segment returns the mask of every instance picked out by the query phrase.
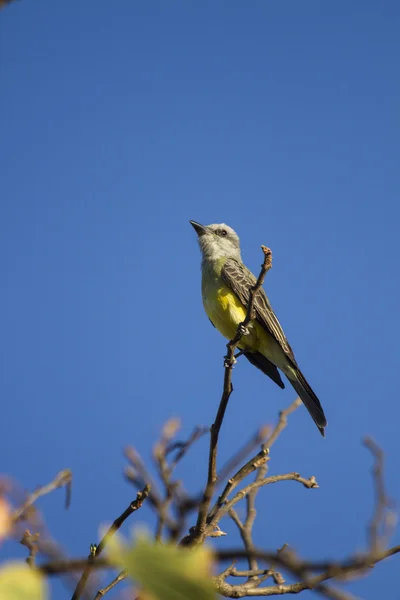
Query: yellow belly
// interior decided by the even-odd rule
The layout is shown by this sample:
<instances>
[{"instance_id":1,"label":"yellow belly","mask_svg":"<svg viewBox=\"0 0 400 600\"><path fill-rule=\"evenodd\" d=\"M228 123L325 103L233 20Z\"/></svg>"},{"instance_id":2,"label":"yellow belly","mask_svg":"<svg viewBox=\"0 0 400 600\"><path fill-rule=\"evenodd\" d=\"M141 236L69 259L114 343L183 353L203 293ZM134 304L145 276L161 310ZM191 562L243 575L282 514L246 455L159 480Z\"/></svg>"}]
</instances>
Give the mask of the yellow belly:
<instances>
[{"instance_id":1,"label":"yellow belly","mask_svg":"<svg viewBox=\"0 0 400 600\"><path fill-rule=\"evenodd\" d=\"M207 284L203 281L202 291L204 307L208 317L223 336L229 340L234 339L239 324L243 322L247 314L247 310L243 305L239 299L218 277L214 279L207 279ZM284 371L287 365L287 358L282 349L276 341L262 325L254 319L249 326L249 334L242 337L238 345L240 349L261 353L275 365Z\"/></svg>"},{"instance_id":2,"label":"yellow belly","mask_svg":"<svg viewBox=\"0 0 400 600\"><path fill-rule=\"evenodd\" d=\"M208 289L203 291L203 302L205 310L209 318L222 335L228 339L233 339L236 334L238 325L244 321L247 311L236 295L225 285L212 286ZM254 351L259 351L266 345L268 335L262 327L257 322L253 321L249 328L250 334L242 338L239 344L240 349L248 348Z\"/></svg>"}]
</instances>

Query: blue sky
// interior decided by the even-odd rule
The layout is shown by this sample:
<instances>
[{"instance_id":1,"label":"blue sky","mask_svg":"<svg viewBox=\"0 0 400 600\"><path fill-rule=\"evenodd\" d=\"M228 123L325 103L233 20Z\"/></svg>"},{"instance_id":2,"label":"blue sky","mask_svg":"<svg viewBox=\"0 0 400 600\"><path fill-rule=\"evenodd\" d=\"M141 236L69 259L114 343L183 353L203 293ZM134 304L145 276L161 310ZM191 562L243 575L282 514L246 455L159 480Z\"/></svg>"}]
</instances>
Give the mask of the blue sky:
<instances>
[{"instance_id":1,"label":"blue sky","mask_svg":"<svg viewBox=\"0 0 400 600\"><path fill-rule=\"evenodd\" d=\"M65 513L60 491L40 502L54 535L75 555L86 555L101 523L112 520L129 504L134 492L122 479L122 447L133 443L146 457L165 419L179 415L186 435L195 425L212 423L221 392L225 343L203 314L200 293L199 249L188 220L229 223L241 236L244 261L257 273L261 260L260 244L271 246L275 260L265 286L300 365L321 399L330 423L323 441L304 408L291 417L290 428L273 449L270 472L296 471L317 477L321 489L312 492L289 482L261 491L256 543L272 549L288 542L306 557L340 556L362 548L373 498L369 472L370 458L359 442L368 433L386 450L388 491L394 499L400 499L400 478L397 466L399 419L398 395L399 201L399 5L396 1L304 2L229 1L61 2L39 1L14 3L0 14L0 159L1 163L0 250L1 290L0 392L4 414L0 426L1 471L12 475L27 489L46 482L65 466L74 472L72 507ZM249 364L241 362L234 372L235 389L221 435L221 462L262 424L271 422L295 397L289 386L283 392ZM376 599L383 581L389 590L397 580L399 558L395 557L349 588L367 600ZM180 471L193 490L205 477L207 443L202 441ZM7 544L2 556L24 556L23 548ZM221 548L236 541L233 526L225 524L230 536L220 542ZM137 521L150 519L145 508ZM60 599L70 595L56 587Z\"/></svg>"}]
</instances>

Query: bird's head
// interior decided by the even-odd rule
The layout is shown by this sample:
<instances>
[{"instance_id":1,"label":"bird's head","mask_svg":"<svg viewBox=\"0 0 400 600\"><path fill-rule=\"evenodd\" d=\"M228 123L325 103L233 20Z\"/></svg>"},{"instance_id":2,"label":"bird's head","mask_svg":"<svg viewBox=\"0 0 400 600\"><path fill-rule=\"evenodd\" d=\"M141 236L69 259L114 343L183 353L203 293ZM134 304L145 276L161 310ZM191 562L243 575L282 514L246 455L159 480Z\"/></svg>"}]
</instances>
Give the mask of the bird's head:
<instances>
[{"instance_id":1,"label":"bird's head","mask_svg":"<svg viewBox=\"0 0 400 600\"><path fill-rule=\"evenodd\" d=\"M241 261L240 246L240 241L238 235L232 228L225 224L213 224L205 226L194 221L190 221L198 236L198 240L204 260L217 260L224 257L230 257Z\"/></svg>"}]
</instances>

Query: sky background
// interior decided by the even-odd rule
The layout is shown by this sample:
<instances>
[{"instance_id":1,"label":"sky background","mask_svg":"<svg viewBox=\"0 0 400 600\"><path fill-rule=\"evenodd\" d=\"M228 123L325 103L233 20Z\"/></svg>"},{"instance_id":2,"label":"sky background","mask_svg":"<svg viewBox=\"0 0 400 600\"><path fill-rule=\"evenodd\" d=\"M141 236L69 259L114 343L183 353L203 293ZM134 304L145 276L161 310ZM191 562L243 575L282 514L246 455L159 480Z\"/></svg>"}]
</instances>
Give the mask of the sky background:
<instances>
[{"instance_id":1,"label":"sky background","mask_svg":"<svg viewBox=\"0 0 400 600\"><path fill-rule=\"evenodd\" d=\"M1 283L0 392L2 411L0 426L0 469L29 490L50 480L63 468L73 469L72 506L65 513L61 491L39 501L53 535L75 556L87 556L90 542L98 541L98 526L117 517L136 495L122 477L124 445L132 444L147 458L164 422L173 415L182 418L182 438L196 425L212 424L221 393L225 342L203 314L200 291L200 257L195 234L188 221L229 223L241 236L244 262L257 274L262 259L260 244L273 248L273 268L267 275L266 288L302 369L323 403L329 423L324 441L303 407L290 418L290 426L271 452L270 474L293 471L316 476L321 489L312 491L290 482L261 490L256 543L271 550L287 542L306 558L341 557L364 547L373 498L369 454L361 445L362 436L370 433L385 450L388 493L400 501L398 372L399 307L399 118L400 84L398 74L400 4L395 1L216 1L188 2L181 0L54 2L17 2L0 12L0 261ZM234 391L221 434L221 464L263 424L271 423L296 395L288 385L283 392L247 362L240 361L234 372ZM369 577L348 587L366 600L376 599L384 586L389 598L398 580L399 557L378 566ZM178 472L193 491L205 480L207 441L202 439ZM224 548L238 542L233 524L221 522L228 536L216 544ZM1 557L26 556L25 548L9 543L2 547ZM53 598L69 598L71 594L56 584ZM146 507L130 524L151 520Z\"/></svg>"}]
</instances>

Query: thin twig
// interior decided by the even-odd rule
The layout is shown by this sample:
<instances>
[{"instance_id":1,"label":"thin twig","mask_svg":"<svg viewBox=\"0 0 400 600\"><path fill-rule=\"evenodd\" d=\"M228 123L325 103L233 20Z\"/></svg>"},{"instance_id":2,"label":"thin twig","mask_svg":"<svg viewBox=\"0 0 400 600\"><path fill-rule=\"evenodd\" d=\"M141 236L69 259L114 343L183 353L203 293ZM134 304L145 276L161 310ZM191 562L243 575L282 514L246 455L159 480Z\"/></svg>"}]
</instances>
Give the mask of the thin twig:
<instances>
[{"instance_id":1,"label":"thin twig","mask_svg":"<svg viewBox=\"0 0 400 600\"><path fill-rule=\"evenodd\" d=\"M29 551L29 555L26 559L26 563L30 566L34 566L36 556L39 551L38 541L41 533L32 534L29 530L26 530L23 535L22 539L20 541L21 545L23 545L27 547Z\"/></svg>"},{"instance_id":2,"label":"thin twig","mask_svg":"<svg viewBox=\"0 0 400 600\"><path fill-rule=\"evenodd\" d=\"M174 458L170 464L172 471L176 466L184 457L193 444L204 435L209 432L209 427L203 427L197 426L187 440L183 442L177 441L170 445L166 449L166 455L178 450Z\"/></svg>"},{"instance_id":3,"label":"thin twig","mask_svg":"<svg viewBox=\"0 0 400 600\"><path fill-rule=\"evenodd\" d=\"M131 502L124 512L114 521L98 545L91 548L91 552L88 557L83 572L72 597L72 600L77 600L81 597L93 567L96 563L100 554L101 554L109 540L121 526L128 517L134 512L141 508L143 503L149 495L150 491L150 486L146 485L143 490L139 491L135 500Z\"/></svg>"},{"instance_id":4,"label":"thin twig","mask_svg":"<svg viewBox=\"0 0 400 600\"><path fill-rule=\"evenodd\" d=\"M110 582L110 584L103 588L99 590L98 591L94 599L95 600L100 600L119 583L125 579L127 578L127 574L125 570L121 572Z\"/></svg>"},{"instance_id":5,"label":"thin twig","mask_svg":"<svg viewBox=\"0 0 400 600\"><path fill-rule=\"evenodd\" d=\"M300 398L296 398L288 407L279 413L279 419L277 424L270 437L265 441L265 446L270 449L277 439L282 432L287 426L288 421L287 420L288 416L292 414L296 409L302 405L302 402Z\"/></svg>"},{"instance_id":6,"label":"thin twig","mask_svg":"<svg viewBox=\"0 0 400 600\"><path fill-rule=\"evenodd\" d=\"M325 573L327 579L335 577L342 577L351 573L368 569L382 561L396 554L400 553L400 544L391 548L381 551L373 557L369 552L346 559L342 561L304 561L295 558L292 552L269 552L256 549L250 553L241 548L217 551L215 552L215 556L218 561L228 561L246 559L251 555L260 560L272 563L295 574L310 572L314 572Z\"/></svg>"},{"instance_id":7,"label":"thin twig","mask_svg":"<svg viewBox=\"0 0 400 600\"><path fill-rule=\"evenodd\" d=\"M225 578L229 576L246 578L257 577L269 574L270 570L268 569L260 569L250 570L252 569L244 570L238 570L234 567L230 566L227 571L226 569L222 574Z\"/></svg>"},{"instance_id":8,"label":"thin twig","mask_svg":"<svg viewBox=\"0 0 400 600\"><path fill-rule=\"evenodd\" d=\"M269 459L268 456L269 450L267 447L263 447L258 454L253 457L244 465L239 469L231 479L229 479L223 491L218 498L210 513L209 519L213 519L218 510L224 505L228 496L243 479L256 470Z\"/></svg>"},{"instance_id":9,"label":"thin twig","mask_svg":"<svg viewBox=\"0 0 400 600\"><path fill-rule=\"evenodd\" d=\"M372 468L372 472L376 499L375 500L375 508L370 522L368 528L368 539L370 552L373 553L377 552L386 544L385 533L387 517L388 517L387 510L390 504L386 494L383 474L384 466L384 454L382 450L372 438L366 437L363 441L364 445L371 453L374 459L374 464Z\"/></svg>"},{"instance_id":10,"label":"thin twig","mask_svg":"<svg viewBox=\"0 0 400 600\"><path fill-rule=\"evenodd\" d=\"M143 460L137 450L131 446L127 446L124 451L125 456L132 466L125 468L124 474L127 480L135 485L139 490L148 483L150 490L148 497L148 502L157 510L161 503L161 496L157 486L146 467Z\"/></svg>"},{"instance_id":11,"label":"thin twig","mask_svg":"<svg viewBox=\"0 0 400 600\"><path fill-rule=\"evenodd\" d=\"M265 443L263 444L262 449L256 456L251 458L228 482L222 494L218 499L217 503L211 512L211 516L214 516L216 512L225 502L229 494L248 474L257 469L256 481L260 482L264 479L267 472L267 459L262 460L263 457L287 425L287 417L301 404L301 400L298 398L286 409L280 412L279 417L279 421ZM235 511L232 507L228 512L231 517L237 526L245 547L250 554L254 547L252 539L252 531L256 515L255 500L260 487L254 487L246 497L247 508L245 520L243 524ZM258 567L257 560L249 554L248 560L249 568L253 573L256 572ZM272 572L276 583L285 583L280 573ZM253 582L257 579L257 575L251 575Z\"/></svg>"},{"instance_id":12,"label":"thin twig","mask_svg":"<svg viewBox=\"0 0 400 600\"><path fill-rule=\"evenodd\" d=\"M254 502L256 490L252 490L246 497L247 507L247 514L244 524L240 519L234 508L229 508L228 513L237 526L245 547L249 554L248 560L249 566L249 572L253 573L247 577L258 577L260 574L255 574L258 569L257 560L250 554L254 549L252 538L252 528L256 514L255 513L255 509Z\"/></svg>"},{"instance_id":13,"label":"thin twig","mask_svg":"<svg viewBox=\"0 0 400 600\"><path fill-rule=\"evenodd\" d=\"M318 592L322 595L331 600L362 600L357 595L357 597L352 594L325 584L321 584L321 585L317 587Z\"/></svg>"},{"instance_id":14,"label":"thin twig","mask_svg":"<svg viewBox=\"0 0 400 600\"><path fill-rule=\"evenodd\" d=\"M222 468L218 474L218 482L221 482L225 480L233 470L239 466L253 450L265 441L271 430L270 426L264 426L259 429L244 446L237 451L233 455Z\"/></svg>"},{"instance_id":15,"label":"thin twig","mask_svg":"<svg viewBox=\"0 0 400 600\"><path fill-rule=\"evenodd\" d=\"M283 568L294 575L302 573L305 580L296 582L292 584L280 584L261 589L247 586L246 584L238 586L222 583L222 577L227 571L213 579L219 594L237 598L241 597L268 596L299 593L305 590L317 590L326 593L327 590L322 588L323 582L335 578L339 578L362 571L395 554L400 553L400 545L378 554L374 558L374 563L371 563L371 556L368 554L363 557L356 557L340 563L311 563L295 560L291 557L280 555L273 552L269 553L255 550L252 554L259 559L279 564ZM38 567L41 572L48 576L60 575L82 569L87 563L87 559L77 559L66 561L55 561L44 564ZM221 551L215 554L219 560L231 559L233 555L239 559L248 557L247 553L241 549L227 551ZM106 559L100 559L93 564L93 568L99 569L108 568L112 565ZM305 573L319 570L323 572L316 576L307 577ZM356 600L349 595L342 596L341 600ZM341 596L335 595L338 600Z\"/></svg>"},{"instance_id":16,"label":"thin twig","mask_svg":"<svg viewBox=\"0 0 400 600\"><path fill-rule=\"evenodd\" d=\"M272 265L272 251L264 246L261 246L264 255L264 259L259 276L255 284L249 291L249 301L246 316L242 324L239 325L236 335L227 345L228 352L225 358L225 366L223 392L215 420L210 431L210 444L207 482L199 509L195 532L191 539L192 543L200 543L204 538L204 534L206 527L208 510L214 491L217 480L217 450L219 434L229 400L231 394L233 390L232 381L232 371L235 360L234 355L236 349L243 335L243 332L254 318L253 312L255 296L262 286L267 272L269 271Z\"/></svg>"},{"instance_id":17,"label":"thin twig","mask_svg":"<svg viewBox=\"0 0 400 600\"><path fill-rule=\"evenodd\" d=\"M0 9L1 9L7 5L12 3L15 0L0 0Z\"/></svg>"},{"instance_id":18,"label":"thin twig","mask_svg":"<svg viewBox=\"0 0 400 600\"><path fill-rule=\"evenodd\" d=\"M72 473L70 469L65 469L57 474L53 481L45 485L38 488L29 495L24 503L12 513L11 518L14 523L25 518L28 511L39 498L61 487L66 487L66 500L65 505L68 509L70 502L72 478Z\"/></svg>"},{"instance_id":19,"label":"thin twig","mask_svg":"<svg viewBox=\"0 0 400 600\"><path fill-rule=\"evenodd\" d=\"M218 510L224 503L229 495L238 484L254 471L261 468L269 460L268 456L270 447L274 444L278 437L287 425L287 417L297 409L302 404L300 399L298 398L293 402L284 410L279 413L279 419L277 424L270 436L262 446L261 450L254 456L249 459L228 481L225 487L210 513L209 520L213 518Z\"/></svg>"},{"instance_id":20,"label":"thin twig","mask_svg":"<svg viewBox=\"0 0 400 600\"><path fill-rule=\"evenodd\" d=\"M223 516L228 513L231 508L238 502L247 496L250 492L266 485L277 483L283 481L296 481L300 483L305 487L309 489L317 488L319 487L314 476L307 479L303 478L299 473L294 472L292 473L284 474L267 477L260 480L256 480L242 489L231 499L218 508L210 522L207 525L205 532L205 536L207 537ZM250 556L251 552L247 554Z\"/></svg>"},{"instance_id":21,"label":"thin twig","mask_svg":"<svg viewBox=\"0 0 400 600\"><path fill-rule=\"evenodd\" d=\"M156 532L156 540L161 540L164 526L169 516L169 510L175 495L179 483L172 480L172 475L173 467L168 463L167 456L167 451L172 439L174 438L180 426L180 421L177 419L170 419L163 427L161 438L153 447L153 457L162 483L164 487L164 497L161 502L157 512L158 516Z\"/></svg>"},{"instance_id":22,"label":"thin twig","mask_svg":"<svg viewBox=\"0 0 400 600\"><path fill-rule=\"evenodd\" d=\"M292 553L261 550L254 549L250 554L261 561L271 562L294 573L304 571L324 573L329 571L331 577L341 577L360 570L370 568L390 557L400 553L400 545L379 552L372 562L370 553L359 555L340 561L305 561L292 558ZM83 570L87 564L87 558L76 558L68 560L56 560L47 562L37 566L38 570L45 575L52 576ZM216 550L213 555L218 562L235 561L248 558L249 553L242 548L233 548L226 550ZM93 563L93 569L111 568L113 566L108 559L100 558Z\"/></svg>"}]
</instances>

